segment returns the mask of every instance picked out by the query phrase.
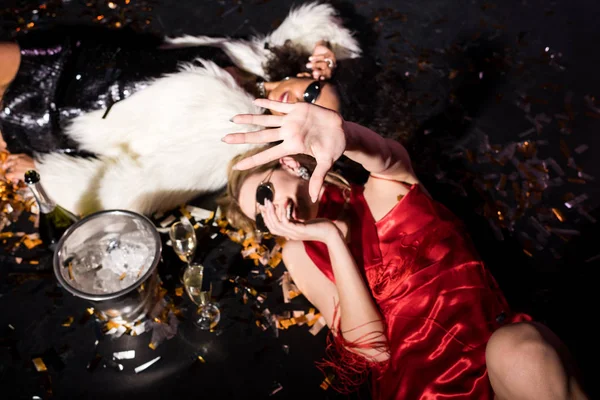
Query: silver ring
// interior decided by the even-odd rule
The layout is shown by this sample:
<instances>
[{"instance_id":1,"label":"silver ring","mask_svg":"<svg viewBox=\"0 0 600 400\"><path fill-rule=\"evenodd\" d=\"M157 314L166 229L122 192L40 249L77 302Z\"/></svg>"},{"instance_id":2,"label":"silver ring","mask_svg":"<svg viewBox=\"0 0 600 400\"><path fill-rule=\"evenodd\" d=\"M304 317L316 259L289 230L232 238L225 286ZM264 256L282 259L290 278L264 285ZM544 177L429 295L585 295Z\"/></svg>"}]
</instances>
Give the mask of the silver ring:
<instances>
[{"instance_id":1,"label":"silver ring","mask_svg":"<svg viewBox=\"0 0 600 400\"><path fill-rule=\"evenodd\" d=\"M333 69L335 66L335 64L332 59L328 58L325 58L324 60L328 65L330 69Z\"/></svg>"}]
</instances>

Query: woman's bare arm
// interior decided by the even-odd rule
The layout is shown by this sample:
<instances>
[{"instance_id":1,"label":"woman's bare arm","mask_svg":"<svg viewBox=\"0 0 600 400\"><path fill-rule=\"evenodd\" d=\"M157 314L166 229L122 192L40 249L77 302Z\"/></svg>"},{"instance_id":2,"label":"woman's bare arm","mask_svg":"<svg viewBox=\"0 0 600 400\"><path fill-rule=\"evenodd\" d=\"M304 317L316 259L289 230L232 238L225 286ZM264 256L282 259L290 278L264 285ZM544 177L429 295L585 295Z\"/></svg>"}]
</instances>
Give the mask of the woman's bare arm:
<instances>
[{"instance_id":1,"label":"woman's bare arm","mask_svg":"<svg viewBox=\"0 0 600 400\"><path fill-rule=\"evenodd\" d=\"M283 260L295 283L308 300L317 307L325 319L329 327L337 327L333 316L338 313L340 331L334 334L341 334L345 341L352 343L357 342L364 346L347 348L353 352L359 354L372 361L385 361L389 356L383 320L352 256L349 251L341 234L331 236L331 240L327 243L336 283L331 282L317 267L306 253L302 242L296 241L288 242L284 248L283 255Z\"/></svg>"},{"instance_id":2,"label":"woman's bare arm","mask_svg":"<svg viewBox=\"0 0 600 400\"><path fill-rule=\"evenodd\" d=\"M343 121L343 129L346 136L346 149L344 153L347 157L360 164L374 176L392 180L396 180L408 183L416 183L417 179L412 168L409 155L407 151L402 144L394 140L385 138L365 127L352 122Z\"/></svg>"}]
</instances>

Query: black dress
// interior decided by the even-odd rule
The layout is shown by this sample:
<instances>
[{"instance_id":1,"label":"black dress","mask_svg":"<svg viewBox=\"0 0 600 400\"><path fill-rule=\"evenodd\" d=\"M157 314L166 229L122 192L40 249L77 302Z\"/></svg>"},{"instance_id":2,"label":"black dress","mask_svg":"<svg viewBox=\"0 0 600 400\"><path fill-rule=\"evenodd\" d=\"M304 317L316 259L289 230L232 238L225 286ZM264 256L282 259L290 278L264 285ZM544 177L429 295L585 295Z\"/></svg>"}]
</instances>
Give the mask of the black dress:
<instances>
[{"instance_id":1,"label":"black dress","mask_svg":"<svg viewBox=\"0 0 600 400\"><path fill-rule=\"evenodd\" d=\"M80 27L66 26L46 30L34 31L17 38L21 51L21 63L16 77L4 94L0 111L0 130L11 153L34 153L63 152L82 155L76 143L64 134L71 119L83 113L105 108L104 118L109 117L111 106L147 86L151 80L168 73L176 72L180 63L193 61L197 58L211 60L223 68L234 64L221 49L201 46L193 47L166 47L160 37L137 33L126 29L112 30L93 27Z\"/></svg>"}]
</instances>

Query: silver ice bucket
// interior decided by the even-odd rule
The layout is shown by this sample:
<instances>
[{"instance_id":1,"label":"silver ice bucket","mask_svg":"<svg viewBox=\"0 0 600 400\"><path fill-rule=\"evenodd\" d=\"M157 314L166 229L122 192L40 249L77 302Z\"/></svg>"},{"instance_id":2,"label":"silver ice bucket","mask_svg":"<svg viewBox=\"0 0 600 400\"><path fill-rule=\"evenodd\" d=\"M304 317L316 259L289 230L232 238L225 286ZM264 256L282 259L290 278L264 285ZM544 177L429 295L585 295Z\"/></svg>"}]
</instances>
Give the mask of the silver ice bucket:
<instances>
[{"instance_id":1,"label":"silver ice bucket","mask_svg":"<svg viewBox=\"0 0 600 400\"><path fill-rule=\"evenodd\" d=\"M152 305L158 283L157 268L161 254L161 238L154 225L148 218L133 212L121 210L108 210L89 215L76 223L68 229L58 243L53 260L54 272L60 284L71 293L92 303L96 311L101 311L110 319L120 319L131 322L142 316Z\"/></svg>"}]
</instances>

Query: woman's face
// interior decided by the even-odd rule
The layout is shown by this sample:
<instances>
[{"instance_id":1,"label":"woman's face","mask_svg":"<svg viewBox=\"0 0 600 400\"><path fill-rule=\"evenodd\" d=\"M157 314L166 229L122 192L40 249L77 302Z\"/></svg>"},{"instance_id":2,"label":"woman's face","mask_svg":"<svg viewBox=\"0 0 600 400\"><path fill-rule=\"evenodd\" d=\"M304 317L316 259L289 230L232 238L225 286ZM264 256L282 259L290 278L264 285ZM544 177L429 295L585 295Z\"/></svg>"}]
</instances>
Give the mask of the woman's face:
<instances>
[{"instance_id":1,"label":"woman's face","mask_svg":"<svg viewBox=\"0 0 600 400\"><path fill-rule=\"evenodd\" d=\"M291 169L285 168L285 166L251 175L243 182L238 200L242 211L245 215L254 221L256 220L256 214L261 212L258 204L256 201L256 194L258 186L262 183L269 182L272 186L274 193L272 202L275 208L276 213L282 209L290 213L292 220L306 221L316 217L318 210L318 203L312 203L308 190L308 181L301 178Z\"/></svg>"},{"instance_id":2,"label":"woman's face","mask_svg":"<svg viewBox=\"0 0 600 400\"><path fill-rule=\"evenodd\" d=\"M268 94L268 99L281 102L292 103L300 102L304 101L304 94L309 86L316 81L311 78L304 78L292 77L285 80L274 82L265 82L265 88ZM322 87L318 96L314 104L340 112L340 103L338 95L333 85L323 81L319 81ZM276 111L272 114L278 114Z\"/></svg>"}]
</instances>

